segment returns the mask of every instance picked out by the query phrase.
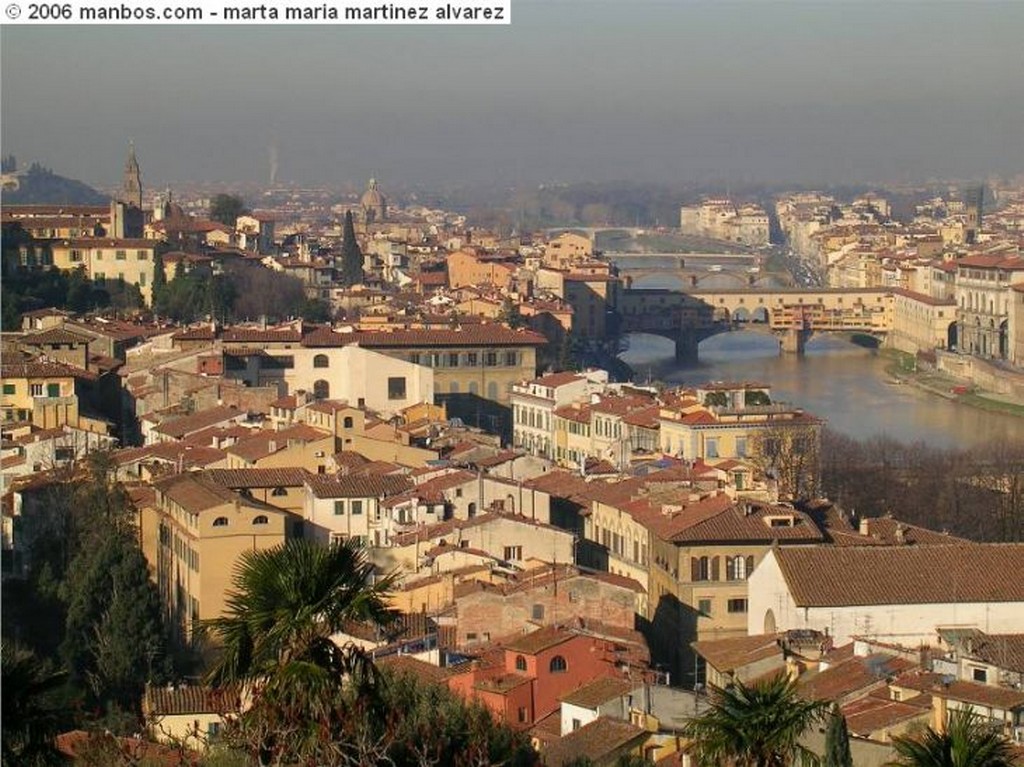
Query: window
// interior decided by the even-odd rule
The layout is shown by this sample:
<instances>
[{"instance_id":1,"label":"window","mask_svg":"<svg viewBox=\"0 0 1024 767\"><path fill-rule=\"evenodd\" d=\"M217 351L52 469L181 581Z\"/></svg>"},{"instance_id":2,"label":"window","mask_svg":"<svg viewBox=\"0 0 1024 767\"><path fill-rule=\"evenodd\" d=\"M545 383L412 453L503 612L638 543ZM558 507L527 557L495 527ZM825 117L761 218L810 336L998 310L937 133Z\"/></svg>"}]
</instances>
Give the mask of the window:
<instances>
[{"instance_id":1,"label":"window","mask_svg":"<svg viewBox=\"0 0 1024 767\"><path fill-rule=\"evenodd\" d=\"M142 272L139 276L139 285L142 287L146 286L146 274Z\"/></svg>"},{"instance_id":2,"label":"window","mask_svg":"<svg viewBox=\"0 0 1024 767\"><path fill-rule=\"evenodd\" d=\"M3 395L12 395L16 394L16 385L12 384L5 383L3 386Z\"/></svg>"},{"instance_id":3,"label":"window","mask_svg":"<svg viewBox=\"0 0 1024 767\"><path fill-rule=\"evenodd\" d=\"M148 260L148 255L147 251L143 250L137 250L136 256L138 261L143 261Z\"/></svg>"},{"instance_id":4,"label":"window","mask_svg":"<svg viewBox=\"0 0 1024 767\"><path fill-rule=\"evenodd\" d=\"M691 563L691 581L705 581L710 580L710 571L709 558L706 556L692 558Z\"/></svg>"},{"instance_id":5,"label":"window","mask_svg":"<svg viewBox=\"0 0 1024 767\"><path fill-rule=\"evenodd\" d=\"M450 353L446 356L448 357L447 363L449 367L458 367L459 361L459 357L458 353Z\"/></svg>"},{"instance_id":6,"label":"window","mask_svg":"<svg viewBox=\"0 0 1024 767\"><path fill-rule=\"evenodd\" d=\"M263 515L259 515L253 519L253 525L266 525L269 521L267 516Z\"/></svg>"},{"instance_id":7,"label":"window","mask_svg":"<svg viewBox=\"0 0 1024 767\"><path fill-rule=\"evenodd\" d=\"M736 437L736 455L739 457L747 457L748 453L747 438L743 437Z\"/></svg>"},{"instance_id":8,"label":"window","mask_svg":"<svg viewBox=\"0 0 1024 767\"><path fill-rule=\"evenodd\" d=\"M219 527L228 525L228 519L222 516L216 518L213 522L213 527Z\"/></svg>"},{"instance_id":9,"label":"window","mask_svg":"<svg viewBox=\"0 0 1024 767\"><path fill-rule=\"evenodd\" d=\"M334 515L345 515L345 500L336 500L334 506Z\"/></svg>"},{"instance_id":10,"label":"window","mask_svg":"<svg viewBox=\"0 0 1024 767\"><path fill-rule=\"evenodd\" d=\"M329 359L327 355L323 354L318 354L314 356L313 363L314 368L329 368Z\"/></svg>"},{"instance_id":11,"label":"window","mask_svg":"<svg viewBox=\"0 0 1024 767\"><path fill-rule=\"evenodd\" d=\"M520 723L524 723L528 722L528 707L518 707L518 720Z\"/></svg>"},{"instance_id":12,"label":"window","mask_svg":"<svg viewBox=\"0 0 1024 767\"><path fill-rule=\"evenodd\" d=\"M727 611L730 613L746 613L748 603L746 598L737 598L735 599L729 599L727 603Z\"/></svg>"},{"instance_id":13,"label":"window","mask_svg":"<svg viewBox=\"0 0 1024 767\"><path fill-rule=\"evenodd\" d=\"M70 258L71 262L77 263L82 261L82 250L73 249L70 253Z\"/></svg>"},{"instance_id":14,"label":"window","mask_svg":"<svg viewBox=\"0 0 1024 767\"><path fill-rule=\"evenodd\" d=\"M477 639L477 633L475 632L467 632L466 637L467 641L473 641Z\"/></svg>"},{"instance_id":15,"label":"window","mask_svg":"<svg viewBox=\"0 0 1024 767\"><path fill-rule=\"evenodd\" d=\"M343 420L343 428L348 429L352 429L354 424L352 416L346 416Z\"/></svg>"},{"instance_id":16,"label":"window","mask_svg":"<svg viewBox=\"0 0 1024 767\"><path fill-rule=\"evenodd\" d=\"M478 354L474 352L465 354L466 366L475 367L478 365Z\"/></svg>"},{"instance_id":17,"label":"window","mask_svg":"<svg viewBox=\"0 0 1024 767\"><path fill-rule=\"evenodd\" d=\"M987 669L983 668L972 668L972 677L974 681L983 683L987 683Z\"/></svg>"},{"instance_id":18,"label":"window","mask_svg":"<svg viewBox=\"0 0 1024 767\"><path fill-rule=\"evenodd\" d=\"M518 361L517 356L517 352L513 351L506 351L504 357L504 364L507 366L512 367L516 366Z\"/></svg>"},{"instance_id":19,"label":"window","mask_svg":"<svg viewBox=\"0 0 1024 767\"><path fill-rule=\"evenodd\" d=\"M402 400L406 399L406 381L405 377L388 377L388 400Z\"/></svg>"},{"instance_id":20,"label":"window","mask_svg":"<svg viewBox=\"0 0 1024 767\"><path fill-rule=\"evenodd\" d=\"M39 397L43 396L43 384L30 384L30 395L34 397Z\"/></svg>"},{"instance_id":21,"label":"window","mask_svg":"<svg viewBox=\"0 0 1024 767\"><path fill-rule=\"evenodd\" d=\"M125 250L116 250L116 260L122 261L127 259Z\"/></svg>"},{"instance_id":22,"label":"window","mask_svg":"<svg viewBox=\"0 0 1024 767\"><path fill-rule=\"evenodd\" d=\"M351 515L361 515L363 512L363 500L351 500Z\"/></svg>"},{"instance_id":23,"label":"window","mask_svg":"<svg viewBox=\"0 0 1024 767\"><path fill-rule=\"evenodd\" d=\"M219 738L221 731L221 722L209 722L207 726L207 735L208 739L215 739Z\"/></svg>"},{"instance_id":24,"label":"window","mask_svg":"<svg viewBox=\"0 0 1024 767\"><path fill-rule=\"evenodd\" d=\"M544 619L544 614L545 612L543 604L534 604L532 607L532 620L539 621Z\"/></svg>"},{"instance_id":25,"label":"window","mask_svg":"<svg viewBox=\"0 0 1024 767\"><path fill-rule=\"evenodd\" d=\"M467 516L471 518L476 515L477 507L475 502L470 502L468 506L467 512Z\"/></svg>"},{"instance_id":26,"label":"window","mask_svg":"<svg viewBox=\"0 0 1024 767\"><path fill-rule=\"evenodd\" d=\"M551 660L549 666L549 671L552 673L563 673L567 671L567 663L564 657L560 655L556 655Z\"/></svg>"},{"instance_id":27,"label":"window","mask_svg":"<svg viewBox=\"0 0 1024 767\"><path fill-rule=\"evenodd\" d=\"M515 663L515 667L517 671L525 672L527 669L527 663L525 657L521 655L516 657Z\"/></svg>"},{"instance_id":28,"label":"window","mask_svg":"<svg viewBox=\"0 0 1024 767\"><path fill-rule=\"evenodd\" d=\"M322 379L315 381L313 388L314 399L320 400L329 398L329 389L330 391L329 383L325 380Z\"/></svg>"},{"instance_id":29,"label":"window","mask_svg":"<svg viewBox=\"0 0 1024 767\"><path fill-rule=\"evenodd\" d=\"M488 383L487 394L488 399L496 401L498 398L498 387L496 382L493 381Z\"/></svg>"},{"instance_id":30,"label":"window","mask_svg":"<svg viewBox=\"0 0 1024 767\"><path fill-rule=\"evenodd\" d=\"M581 728L582 724L580 719L574 718L572 720L572 730L575 731Z\"/></svg>"},{"instance_id":31,"label":"window","mask_svg":"<svg viewBox=\"0 0 1024 767\"><path fill-rule=\"evenodd\" d=\"M484 355L484 365L487 367L492 367L497 366L498 362L498 356L497 352L486 352Z\"/></svg>"},{"instance_id":32,"label":"window","mask_svg":"<svg viewBox=\"0 0 1024 767\"><path fill-rule=\"evenodd\" d=\"M698 602L698 612L703 616L710 617L712 612L712 599L700 599Z\"/></svg>"},{"instance_id":33,"label":"window","mask_svg":"<svg viewBox=\"0 0 1024 767\"><path fill-rule=\"evenodd\" d=\"M516 560L522 560L522 546L504 546L504 555L503 559L507 561Z\"/></svg>"},{"instance_id":34,"label":"window","mask_svg":"<svg viewBox=\"0 0 1024 767\"><path fill-rule=\"evenodd\" d=\"M711 458L719 458L718 442L717 438L710 438L706 440L705 447L705 456Z\"/></svg>"}]
</instances>

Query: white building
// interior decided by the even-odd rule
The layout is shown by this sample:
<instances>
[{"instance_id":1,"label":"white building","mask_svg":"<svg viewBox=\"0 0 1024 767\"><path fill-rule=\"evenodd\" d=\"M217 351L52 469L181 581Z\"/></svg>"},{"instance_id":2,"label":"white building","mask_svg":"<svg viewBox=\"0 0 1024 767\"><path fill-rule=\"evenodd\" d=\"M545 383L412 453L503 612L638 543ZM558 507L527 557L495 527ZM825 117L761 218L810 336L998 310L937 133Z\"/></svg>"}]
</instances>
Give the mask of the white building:
<instances>
[{"instance_id":1,"label":"white building","mask_svg":"<svg viewBox=\"0 0 1024 767\"><path fill-rule=\"evenodd\" d=\"M749 597L748 634L784 632L793 629L813 629L830 634L837 645L847 643L854 635L907 646L938 645L937 628L952 627L976 628L987 633L1024 633L1024 544L963 544L934 546L802 547L772 548L748 580Z\"/></svg>"},{"instance_id":2,"label":"white building","mask_svg":"<svg viewBox=\"0 0 1024 767\"><path fill-rule=\"evenodd\" d=\"M514 429L513 446L522 449L534 455L554 460L554 446L552 442L554 409L565 406L588 393L603 391L608 383L608 373L604 370L592 370L579 373L567 372L554 373L529 381L513 385L511 396Z\"/></svg>"}]
</instances>

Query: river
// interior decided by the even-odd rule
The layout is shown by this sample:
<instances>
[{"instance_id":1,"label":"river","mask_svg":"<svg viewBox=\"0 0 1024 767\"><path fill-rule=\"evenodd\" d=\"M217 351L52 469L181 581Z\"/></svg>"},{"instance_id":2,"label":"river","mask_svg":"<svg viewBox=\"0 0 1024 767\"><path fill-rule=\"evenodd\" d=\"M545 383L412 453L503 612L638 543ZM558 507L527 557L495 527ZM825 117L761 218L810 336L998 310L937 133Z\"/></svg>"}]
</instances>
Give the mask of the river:
<instances>
[{"instance_id":1,"label":"river","mask_svg":"<svg viewBox=\"0 0 1024 767\"><path fill-rule=\"evenodd\" d=\"M987 443L1003 438L1024 441L1024 418L983 411L927 393L908 385L893 385L885 371L886 362L876 351L859 347L839 337L823 335L810 338L804 357L779 354L777 339L766 333L755 331L738 331L717 335L700 344L697 364L676 363L673 344L669 339L637 333L628 337L629 347L620 357L636 371L636 380L657 379L670 383L691 385L711 381L755 381L772 386L774 397L789 402L825 419L830 428L861 440L882 434L906 442L922 441L938 447ZM674 275L647 275L637 287L679 287Z\"/></svg>"}]
</instances>

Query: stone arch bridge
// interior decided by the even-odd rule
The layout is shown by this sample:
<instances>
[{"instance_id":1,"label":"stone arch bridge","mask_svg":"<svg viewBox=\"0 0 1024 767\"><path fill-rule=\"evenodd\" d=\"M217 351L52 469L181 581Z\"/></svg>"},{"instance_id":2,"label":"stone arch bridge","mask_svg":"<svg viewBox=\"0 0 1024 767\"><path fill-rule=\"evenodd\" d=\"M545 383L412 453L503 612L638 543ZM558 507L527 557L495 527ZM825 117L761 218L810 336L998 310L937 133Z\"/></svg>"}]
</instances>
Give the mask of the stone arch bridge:
<instances>
[{"instance_id":1,"label":"stone arch bridge","mask_svg":"<svg viewBox=\"0 0 1024 767\"><path fill-rule=\"evenodd\" d=\"M883 338L893 330L894 294L885 288L848 289L758 288L727 289L680 291L661 289L626 289L620 292L617 304L619 335L638 332L665 336L675 341L677 360L696 360L700 342L714 335L741 327L759 327L779 338L781 351L802 354L808 339L815 333L861 333Z\"/></svg>"}]
</instances>

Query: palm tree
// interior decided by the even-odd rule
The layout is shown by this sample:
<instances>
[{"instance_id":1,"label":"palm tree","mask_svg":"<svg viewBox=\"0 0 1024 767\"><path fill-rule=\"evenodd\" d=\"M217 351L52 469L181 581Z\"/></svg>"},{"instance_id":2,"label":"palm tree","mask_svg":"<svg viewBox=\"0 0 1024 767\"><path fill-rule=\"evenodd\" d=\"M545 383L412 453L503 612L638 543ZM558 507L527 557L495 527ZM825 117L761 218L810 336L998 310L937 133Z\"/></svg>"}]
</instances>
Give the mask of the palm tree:
<instances>
[{"instance_id":1,"label":"palm tree","mask_svg":"<svg viewBox=\"0 0 1024 767\"><path fill-rule=\"evenodd\" d=\"M684 729L684 736L691 741L687 749L701 765L730 765L734 767L784 767L797 761L817 761L816 757L799 743L801 736L811 727L824 721L829 711L829 703L822 701L806 701L797 696L795 681L781 674L766 680L747 685L739 681L725 689L712 687L712 706L704 713L690 721Z\"/></svg>"},{"instance_id":2,"label":"palm tree","mask_svg":"<svg viewBox=\"0 0 1024 767\"><path fill-rule=\"evenodd\" d=\"M938 732L930 727L921 735L894 738L893 744L898 756L891 764L895 767L1009 767L1016 763L1013 747L999 731L970 709L959 709L949 713L944 731Z\"/></svg>"},{"instance_id":3,"label":"palm tree","mask_svg":"<svg viewBox=\"0 0 1024 767\"><path fill-rule=\"evenodd\" d=\"M4 642L0 649L2 676L0 687L2 691L2 725L3 737L0 743L0 763L5 767L16 765L38 765L61 764L62 760L55 747L55 739L61 723L61 712L58 703L52 700L53 693L63 684L67 675L63 672L53 672L46 663L39 661L31 651Z\"/></svg>"},{"instance_id":4,"label":"palm tree","mask_svg":"<svg viewBox=\"0 0 1024 767\"><path fill-rule=\"evenodd\" d=\"M340 646L331 639L348 621L369 621L380 626L389 623L394 616L384 600L396 577L392 575L371 583L374 568L360 545L350 540L325 546L300 539L270 549L243 553L233 576L233 589L226 598L226 616L207 621L205 625L222 651L207 680L215 686L244 685L280 705L314 717L332 705L344 678L366 679L372 665L368 656L353 645Z\"/></svg>"}]
</instances>

